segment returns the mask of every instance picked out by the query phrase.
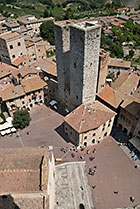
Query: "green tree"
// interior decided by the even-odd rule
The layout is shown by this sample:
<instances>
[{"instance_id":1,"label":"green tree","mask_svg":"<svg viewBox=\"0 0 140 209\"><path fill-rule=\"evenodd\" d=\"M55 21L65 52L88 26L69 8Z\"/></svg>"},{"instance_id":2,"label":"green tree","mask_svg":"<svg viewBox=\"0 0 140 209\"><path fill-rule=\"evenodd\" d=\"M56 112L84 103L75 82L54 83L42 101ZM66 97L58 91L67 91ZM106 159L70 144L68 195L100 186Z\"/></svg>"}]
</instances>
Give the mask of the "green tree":
<instances>
[{"instance_id":1,"label":"green tree","mask_svg":"<svg viewBox=\"0 0 140 209\"><path fill-rule=\"evenodd\" d=\"M31 119L30 116L29 112L26 110L21 110L23 109L19 110L18 110L14 112L13 117L13 126L16 128L22 128L20 129L24 128L29 125Z\"/></svg>"},{"instance_id":2,"label":"green tree","mask_svg":"<svg viewBox=\"0 0 140 209\"><path fill-rule=\"evenodd\" d=\"M54 33L54 25L53 21L46 21L42 23L40 27L40 34L43 39L48 41L50 44L54 45L55 44Z\"/></svg>"},{"instance_id":3,"label":"green tree","mask_svg":"<svg viewBox=\"0 0 140 209\"><path fill-rule=\"evenodd\" d=\"M50 15L50 13L48 9L45 9L44 12L44 16L43 14L44 18L51 16Z\"/></svg>"},{"instance_id":4,"label":"green tree","mask_svg":"<svg viewBox=\"0 0 140 209\"><path fill-rule=\"evenodd\" d=\"M111 50L110 56L113 57L122 58L124 54L123 51L122 46L116 43L115 44L114 42L110 48L110 52Z\"/></svg>"}]
</instances>

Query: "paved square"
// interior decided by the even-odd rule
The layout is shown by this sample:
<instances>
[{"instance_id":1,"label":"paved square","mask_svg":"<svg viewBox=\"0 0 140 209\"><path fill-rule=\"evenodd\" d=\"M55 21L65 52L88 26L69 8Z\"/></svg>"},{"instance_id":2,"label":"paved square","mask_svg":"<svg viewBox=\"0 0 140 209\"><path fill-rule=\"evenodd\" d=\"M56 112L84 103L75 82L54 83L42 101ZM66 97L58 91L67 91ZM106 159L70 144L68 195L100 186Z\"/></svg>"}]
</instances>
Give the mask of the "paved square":
<instances>
[{"instance_id":1,"label":"paved square","mask_svg":"<svg viewBox=\"0 0 140 209\"><path fill-rule=\"evenodd\" d=\"M57 132L55 129L60 126L63 122L63 116L50 109L43 105L33 108L31 112L31 117L32 119L29 126L10 137L10 135L4 136L5 137L0 137L0 148L6 148L10 147L12 148L17 147L15 148L24 147L32 147L47 146L52 145L56 147L67 146L67 144L63 139Z\"/></svg>"}]
</instances>

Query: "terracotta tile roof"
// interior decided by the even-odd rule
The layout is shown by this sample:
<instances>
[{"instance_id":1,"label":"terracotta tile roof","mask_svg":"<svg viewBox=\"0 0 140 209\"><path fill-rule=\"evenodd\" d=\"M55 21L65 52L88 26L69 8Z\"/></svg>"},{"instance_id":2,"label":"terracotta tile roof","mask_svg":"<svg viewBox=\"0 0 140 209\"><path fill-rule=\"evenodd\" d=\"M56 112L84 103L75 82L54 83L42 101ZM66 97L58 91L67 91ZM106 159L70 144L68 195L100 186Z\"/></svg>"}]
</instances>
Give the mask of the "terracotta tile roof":
<instances>
[{"instance_id":1,"label":"terracotta tile roof","mask_svg":"<svg viewBox=\"0 0 140 209\"><path fill-rule=\"evenodd\" d=\"M26 60L30 59L30 57L28 57L22 56L18 58L11 63L15 66L18 66L23 62Z\"/></svg>"},{"instance_id":2,"label":"terracotta tile roof","mask_svg":"<svg viewBox=\"0 0 140 209\"><path fill-rule=\"evenodd\" d=\"M108 65L114 67L119 67L126 68L130 68L131 64L131 62L129 61L125 61L121 59L115 58L109 58L109 62Z\"/></svg>"},{"instance_id":3,"label":"terracotta tile roof","mask_svg":"<svg viewBox=\"0 0 140 209\"><path fill-rule=\"evenodd\" d=\"M32 77L22 81L22 85L24 89L25 94L26 93L34 91L41 89L45 86L48 85L38 76L34 77Z\"/></svg>"},{"instance_id":4,"label":"terracotta tile roof","mask_svg":"<svg viewBox=\"0 0 140 209\"><path fill-rule=\"evenodd\" d=\"M10 194L6 195L6 198L3 198L3 195L0 196L0 208L3 209L17 209L15 208L20 209L18 208L23 209L30 209L28 208L37 209L43 209L44 207L43 208L44 203L43 198L44 200L43 196L44 196L43 192L38 192L40 193L32 193L16 194Z\"/></svg>"},{"instance_id":5,"label":"terracotta tile roof","mask_svg":"<svg viewBox=\"0 0 140 209\"><path fill-rule=\"evenodd\" d=\"M125 23L127 21L116 21L118 22L115 21L110 23L112 24L111 25L115 26L119 26Z\"/></svg>"},{"instance_id":6,"label":"terracotta tile roof","mask_svg":"<svg viewBox=\"0 0 140 209\"><path fill-rule=\"evenodd\" d=\"M128 8L119 8L116 10L121 11L126 10L127 11L130 9Z\"/></svg>"},{"instance_id":7,"label":"terracotta tile roof","mask_svg":"<svg viewBox=\"0 0 140 209\"><path fill-rule=\"evenodd\" d=\"M102 99L108 103L112 106L116 108L118 107L122 100L119 95L114 89L109 86L105 86L99 93L98 96Z\"/></svg>"},{"instance_id":8,"label":"terracotta tile roof","mask_svg":"<svg viewBox=\"0 0 140 209\"><path fill-rule=\"evenodd\" d=\"M0 38L5 39L3 40L7 40L21 35L17 32L9 32L11 33L7 33L0 36Z\"/></svg>"},{"instance_id":9,"label":"terracotta tile roof","mask_svg":"<svg viewBox=\"0 0 140 209\"><path fill-rule=\"evenodd\" d=\"M34 45L35 44L31 41L27 40L25 42L26 47L29 47Z\"/></svg>"},{"instance_id":10,"label":"terracotta tile roof","mask_svg":"<svg viewBox=\"0 0 140 209\"><path fill-rule=\"evenodd\" d=\"M134 116L139 119L140 117L140 86L134 93L133 95L128 96L125 100L121 105L121 107Z\"/></svg>"},{"instance_id":11,"label":"terracotta tile roof","mask_svg":"<svg viewBox=\"0 0 140 209\"><path fill-rule=\"evenodd\" d=\"M19 74L20 73L22 77L24 77L29 74L36 74L40 72L41 72L41 70L37 70L35 67L23 66L25 67L21 67L19 70Z\"/></svg>"},{"instance_id":12,"label":"terracotta tile roof","mask_svg":"<svg viewBox=\"0 0 140 209\"><path fill-rule=\"evenodd\" d=\"M43 148L39 149L31 148L14 148L12 149L5 149L1 150L0 155L0 184L0 193L4 193L31 192L35 192L40 190L40 166L42 158L45 154L49 159L49 156L48 149Z\"/></svg>"},{"instance_id":13,"label":"terracotta tile roof","mask_svg":"<svg viewBox=\"0 0 140 209\"><path fill-rule=\"evenodd\" d=\"M114 116L115 116L115 112L112 111L108 108L98 101L96 101L95 104L91 105L81 105L65 117L64 120L67 123L74 129L79 133L81 133L98 128L99 126L103 124Z\"/></svg>"},{"instance_id":14,"label":"terracotta tile roof","mask_svg":"<svg viewBox=\"0 0 140 209\"><path fill-rule=\"evenodd\" d=\"M34 66L36 67L40 67L41 70L47 73L57 77L57 74L56 63L52 61L52 58L48 59L46 59L40 60L41 61L35 63Z\"/></svg>"},{"instance_id":15,"label":"terracotta tile roof","mask_svg":"<svg viewBox=\"0 0 140 209\"><path fill-rule=\"evenodd\" d=\"M4 63L0 63L0 78L2 78L11 74L14 76L14 74L15 76L17 72L18 74L18 70L15 68L9 65Z\"/></svg>"},{"instance_id":16,"label":"terracotta tile roof","mask_svg":"<svg viewBox=\"0 0 140 209\"><path fill-rule=\"evenodd\" d=\"M9 87L5 89L1 92L2 100L5 101L17 98L25 95L23 88L21 85L13 86L15 85L10 85Z\"/></svg>"},{"instance_id":17,"label":"terracotta tile roof","mask_svg":"<svg viewBox=\"0 0 140 209\"><path fill-rule=\"evenodd\" d=\"M131 93L131 89L137 88L140 78L139 76L138 76L134 73L128 74L130 73L124 73L126 74L121 74L117 80L111 85L112 88L116 90L120 97L123 99Z\"/></svg>"}]
</instances>

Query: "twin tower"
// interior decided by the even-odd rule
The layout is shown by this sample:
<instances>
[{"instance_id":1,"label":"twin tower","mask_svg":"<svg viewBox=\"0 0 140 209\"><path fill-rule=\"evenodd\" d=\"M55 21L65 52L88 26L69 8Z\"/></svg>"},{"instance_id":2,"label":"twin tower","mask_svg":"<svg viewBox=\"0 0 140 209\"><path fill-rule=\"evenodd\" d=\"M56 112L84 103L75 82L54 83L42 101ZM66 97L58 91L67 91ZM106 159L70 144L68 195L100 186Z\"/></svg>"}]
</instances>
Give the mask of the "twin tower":
<instances>
[{"instance_id":1,"label":"twin tower","mask_svg":"<svg viewBox=\"0 0 140 209\"><path fill-rule=\"evenodd\" d=\"M86 21L77 23L63 22L55 22L55 36L56 56L57 68L58 84L58 88L60 100L65 106L67 109L72 110L81 104L94 103L97 89L98 77L99 53L101 32L101 28L96 22L92 22Z\"/></svg>"}]
</instances>

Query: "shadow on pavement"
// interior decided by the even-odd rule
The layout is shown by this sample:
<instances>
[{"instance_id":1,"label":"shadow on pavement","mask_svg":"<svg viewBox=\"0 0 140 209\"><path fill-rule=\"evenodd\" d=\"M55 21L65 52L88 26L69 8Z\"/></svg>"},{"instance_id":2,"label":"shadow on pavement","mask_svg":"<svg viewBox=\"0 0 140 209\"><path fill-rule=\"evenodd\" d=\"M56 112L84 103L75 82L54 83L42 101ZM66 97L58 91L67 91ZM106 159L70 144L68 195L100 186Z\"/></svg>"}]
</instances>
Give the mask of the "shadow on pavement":
<instances>
[{"instance_id":1,"label":"shadow on pavement","mask_svg":"<svg viewBox=\"0 0 140 209\"><path fill-rule=\"evenodd\" d=\"M21 209L19 207L14 201L13 197L9 194L7 195L1 195L0 198L0 208L3 209Z\"/></svg>"},{"instance_id":2,"label":"shadow on pavement","mask_svg":"<svg viewBox=\"0 0 140 209\"><path fill-rule=\"evenodd\" d=\"M119 127L115 126L113 126L110 136L111 135L117 142L122 143L127 143L129 141L129 137L123 132L122 131Z\"/></svg>"},{"instance_id":3,"label":"shadow on pavement","mask_svg":"<svg viewBox=\"0 0 140 209\"><path fill-rule=\"evenodd\" d=\"M60 126L55 129L55 130L67 143L70 142L70 141L66 135L64 129L63 124L64 124L63 122Z\"/></svg>"}]
</instances>

